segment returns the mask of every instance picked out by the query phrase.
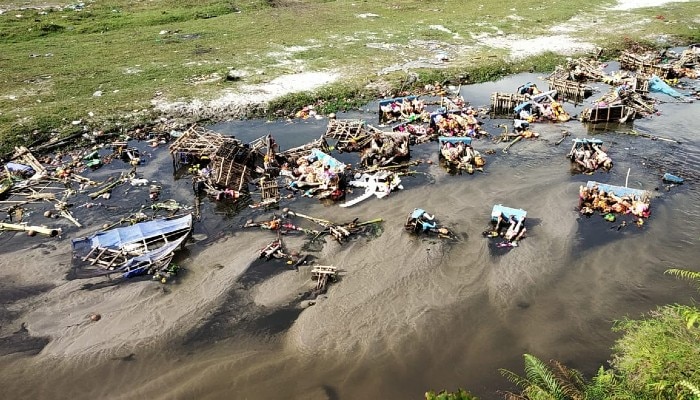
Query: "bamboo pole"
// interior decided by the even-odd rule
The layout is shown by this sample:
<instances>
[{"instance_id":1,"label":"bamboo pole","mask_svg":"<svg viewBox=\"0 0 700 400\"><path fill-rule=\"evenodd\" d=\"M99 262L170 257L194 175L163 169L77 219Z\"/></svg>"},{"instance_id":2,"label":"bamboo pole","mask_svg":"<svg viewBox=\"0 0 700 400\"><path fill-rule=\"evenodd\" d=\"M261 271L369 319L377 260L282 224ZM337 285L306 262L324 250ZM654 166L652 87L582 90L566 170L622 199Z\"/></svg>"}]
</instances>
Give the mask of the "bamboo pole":
<instances>
[{"instance_id":1,"label":"bamboo pole","mask_svg":"<svg viewBox=\"0 0 700 400\"><path fill-rule=\"evenodd\" d=\"M50 228L39 226L31 226L23 224L16 224L0 222L0 230L10 230L32 232L38 233L52 237L59 235L61 232L61 228Z\"/></svg>"},{"instance_id":2,"label":"bamboo pole","mask_svg":"<svg viewBox=\"0 0 700 400\"><path fill-rule=\"evenodd\" d=\"M681 142L674 139L656 136L649 134L642 133L635 130L632 130L628 132L622 132L629 135L644 137L647 138L654 140L659 140L676 143L680 144Z\"/></svg>"},{"instance_id":3,"label":"bamboo pole","mask_svg":"<svg viewBox=\"0 0 700 400\"><path fill-rule=\"evenodd\" d=\"M286 208L282 211L293 216L295 216L310 220L311 221L319 223L319 224L334 225L331 221L313 217L303 214L292 211L287 208Z\"/></svg>"}]
</instances>

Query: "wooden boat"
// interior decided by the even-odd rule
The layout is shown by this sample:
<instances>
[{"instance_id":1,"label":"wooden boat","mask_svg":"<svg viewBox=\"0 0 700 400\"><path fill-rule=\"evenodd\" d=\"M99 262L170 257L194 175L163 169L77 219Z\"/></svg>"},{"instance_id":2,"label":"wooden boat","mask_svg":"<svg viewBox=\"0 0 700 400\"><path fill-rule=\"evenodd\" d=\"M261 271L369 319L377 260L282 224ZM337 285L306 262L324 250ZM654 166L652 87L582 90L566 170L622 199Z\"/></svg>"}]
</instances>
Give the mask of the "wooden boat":
<instances>
[{"instance_id":1,"label":"wooden boat","mask_svg":"<svg viewBox=\"0 0 700 400\"><path fill-rule=\"evenodd\" d=\"M178 247L182 246L189 235L192 227L192 214L177 217L156 219L137 223L131 226L118 228L99 232L91 236L72 240L73 254L73 265L76 270L75 277L80 278L86 278L117 273L124 279L143 274L150 270L156 271L167 267Z\"/></svg>"}]
</instances>

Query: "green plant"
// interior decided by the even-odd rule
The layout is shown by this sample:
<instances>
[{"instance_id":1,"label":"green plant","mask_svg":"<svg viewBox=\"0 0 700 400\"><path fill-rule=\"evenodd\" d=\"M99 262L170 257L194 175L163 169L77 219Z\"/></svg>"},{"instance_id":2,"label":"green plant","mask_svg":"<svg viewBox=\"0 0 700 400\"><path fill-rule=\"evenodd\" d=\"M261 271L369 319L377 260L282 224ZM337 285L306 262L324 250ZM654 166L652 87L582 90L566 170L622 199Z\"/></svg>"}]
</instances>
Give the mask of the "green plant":
<instances>
[{"instance_id":1,"label":"green plant","mask_svg":"<svg viewBox=\"0 0 700 400\"><path fill-rule=\"evenodd\" d=\"M679 382L683 381L694 382L700 381L700 329L689 328L685 320L685 314L699 312L696 307L676 304L663 306L650 313L648 317L638 320L626 319L615 323L614 330L624 334L615 344L613 358L611 364L624 380L624 384L639 398L676 399L681 393Z\"/></svg>"},{"instance_id":2,"label":"green plant","mask_svg":"<svg viewBox=\"0 0 700 400\"><path fill-rule=\"evenodd\" d=\"M524 354L525 376L522 377L508 370L503 369L499 370L503 376L522 390L520 394L505 392L506 399L519 400L538 400L542 399L561 400L585 400L586 383L579 371L571 369L556 361L552 360L548 365L533 355Z\"/></svg>"},{"instance_id":3,"label":"green plant","mask_svg":"<svg viewBox=\"0 0 700 400\"><path fill-rule=\"evenodd\" d=\"M431 391L425 393L425 399L428 400L477 400L477 397L473 396L468 392L462 389L459 389L455 392L447 392L445 389L436 394L435 392Z\"/></svg>"}]
</instances>

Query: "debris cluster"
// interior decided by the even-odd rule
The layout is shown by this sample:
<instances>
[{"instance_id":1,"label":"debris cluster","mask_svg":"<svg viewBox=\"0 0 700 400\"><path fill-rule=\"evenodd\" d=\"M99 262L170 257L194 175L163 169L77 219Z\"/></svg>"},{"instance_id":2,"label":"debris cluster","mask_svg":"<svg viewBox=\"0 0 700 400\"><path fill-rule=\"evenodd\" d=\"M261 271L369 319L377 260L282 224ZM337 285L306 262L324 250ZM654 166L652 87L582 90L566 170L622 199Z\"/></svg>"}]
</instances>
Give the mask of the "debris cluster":
<instances>
[{"instance_id":1,"label":"debris cluster","mask_svg":"<svg viewBox=\"0 0 700 400\"><path fill-rule=\"evenodd\" d=\"M18 146L0 170L0 232L15 231L60 238L67 230L84 227L73 212L85 209L107 210L113 193L120 187L140 209L120 217L118 221L100 225L94 234L73 239L73 278L114 277L125 279L147 274L165 284L184 268L176 260L176 252L187 244L201 213L202 200L249 209L254 213L274 212L256 221L251 217L240 228L271 231L276 237L257 253L261 259L272 261L278 259L298 270L299 266L311 266L311 277L316 280L312 293L321 293L340 276L335 266L315 265L302 250L287 250L283 238L288 235L303 235L310 244L328 236L342 245L360 235L381 233L382 218L340 223L303 214L280 206L299 198L315 198L330 206L350 207L373 197L384 199L404 187L402 178L419 172L410 169L424 160L412 160L411 147L435 140L440 163L450 172L485 172L486 154L496 153L491 149L481 152L473 145L490 136L480 118L499 115L512 120L512 124L499 125L504 131L491 142L506 143L503 153L521 140L540 138L531 128L537 123L564 123L573 118L563 107L564 101L579 104L592 95L590 81L611 85L611 89L578 117L585 122L630 122L635 118L655 114L657 101L648 93L663 93L683 102L696 94L684 95L673 88L697 77L700 55L696 46L679 54L622 54L619 64L628 71L606 73L603 64L594 59L570 60L547 77L548 90L543 91L530 81L510 93L493 93L489 109L473 108L457 91L435 86L422 93L379 100L379 128L368 124L363 120L330 118L325 131L314 141L284 150L269 133L249 143L196 125L182 132L161 133L145 138L147 146L130 146L131 138L92 134L89 147L64 149L56 143L33 150ZM584 216L600 213L608 222L629 214L639 227L650 214L650 192L591 181L579 191L579 211ZM152 155L150 149L167 143L175 177L186 177L192 183L193 205L184 205L169 196L168 187L139 172ZM482 233L500 248L515 248L527 234L525 210L494 204L488 229ZM601 139L575 137L567 155L576 171L591 174L599 170L609 171L614 165ZM455 240L455 233L422 208L412 210L404 223L405 231ZM298 111L297 118L320 117L311 106ZM676 185L684 182L682 178L666 172L662 181ZM631 130L630 135L674 141ZM557 145L570 135L564 129ZM122 163L119 168L105 167L113 163ZM80 219L91 215L81 211Z\"/></svg>"}]
</instances>

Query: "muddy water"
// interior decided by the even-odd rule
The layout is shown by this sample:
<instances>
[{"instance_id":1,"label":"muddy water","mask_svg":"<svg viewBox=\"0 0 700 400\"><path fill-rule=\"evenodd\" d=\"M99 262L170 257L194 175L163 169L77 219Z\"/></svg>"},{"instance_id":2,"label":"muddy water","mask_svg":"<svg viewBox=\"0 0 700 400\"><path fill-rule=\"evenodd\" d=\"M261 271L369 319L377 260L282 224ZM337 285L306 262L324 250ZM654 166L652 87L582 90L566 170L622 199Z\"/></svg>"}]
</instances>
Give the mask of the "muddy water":
<instances>
[{"instance_id":1,"label":"muddy water","mask_svg":"<svg viewBox=\"0 0 700 400\"><path fill-rule=\"evenodd\" d=\"M488 140L476 141L477 150L496 149L497 153L487 158L486 173L469 176L450 176L437 165L419 165L420 174L405 178L406 189L382 201L373 199L347 210L306 201L306 213L334 219L383 217L386 221L383 235L373 240L362 239L335 250L348 271L320 304L301 312L292 306L273 307L251 306L246 294L273 272L244 277L222 306L204 315L201 327L137 350L135 354L104 354L79 362L18 356L2 359L2 386L17 398L127 398L296 399L421 398L425 390L467 388L483 399L499 399L496 390L510 387L497 371L503 367L521 373L523 352L559 360L590 375L608 359L616 334L609 330L613 321L626 316L636 317L662 303L688 303L694 292L685 284L662 274L670 266L697 269L700 207L700 193L697 188L700 141L694 121L700 114L700 104L662 104L662 115L634 122L637 131L678 139L682 144L633 137L608 129L591 131L577 121L556 125L536 125L541 140L519 142L506 154ZM590 179L623 186L629 172L628 186L654 190L653 214L642 229L631 226L618 230L598 218L580 218L575 210L578 186ZM528 209L528 236L519 248L504 252L492 248L480 234L495 203ZM244 121L213 127L246 140L271 132L284 148L303 143L322 135L326 121L264 123L259 121ZM570 141L555 145L564 128L577 137L593 135L605 141L615 165L611 173L572 175L566 155ZM451 245L413 238L400 231L404 216L415 206L426 208L460 233L461 240ZM492 91L510 91L537 76L526 74L496 82L462 88L465 98L475 106L486 105ZM210 235L247 217L240 214L224 221L212 215L203 223ZM689 178L686 184L667 189L659 178L665 171ZM437 160L435 143L411 149L414 157ZM502 121L486 120L484 127L495 136ZM377 115L367 112L339 116L362 117L372 123ZM567 105L572 114L580 110Z\"/></svg>"}]
</instances>

